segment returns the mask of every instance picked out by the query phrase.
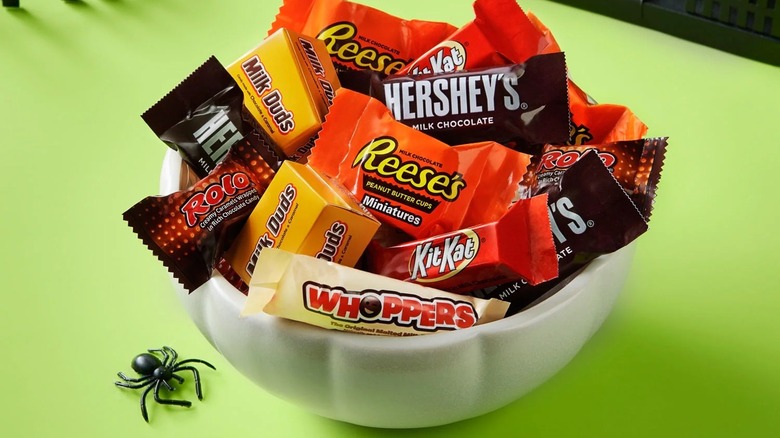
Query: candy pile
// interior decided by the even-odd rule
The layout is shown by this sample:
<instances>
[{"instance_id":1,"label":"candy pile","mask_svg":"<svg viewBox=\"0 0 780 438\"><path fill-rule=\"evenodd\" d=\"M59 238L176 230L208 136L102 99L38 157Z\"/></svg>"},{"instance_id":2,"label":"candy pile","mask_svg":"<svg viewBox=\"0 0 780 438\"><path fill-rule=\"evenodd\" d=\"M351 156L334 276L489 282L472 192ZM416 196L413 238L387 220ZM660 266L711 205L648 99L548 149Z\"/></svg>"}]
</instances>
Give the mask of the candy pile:
<instances>
[{"instance_id":1,"label":"candy pile","mask_svg":"<svg viewBox=\"0 0 780 438\"><path fill-rule=\"evenodd\" d=\"M265 40L226 68L213 56L142 116L159 138L179 153L195 178L182 178L182 190L171 195L147 197L125 212L124 219L181 284L192 293L218 271L248 297L243 315L263 312L328 328L370 334L403 336L465 328L515 314L554 293L592 259L625 246L646 231L666 149L666 138L643 138L648 128L625 106L597 104L568 78L565 57L549 30L513 0L475 0L475 19L459 28L443 23L401 19L347 0L285 0Z\"/></svg>"}]
</instances>

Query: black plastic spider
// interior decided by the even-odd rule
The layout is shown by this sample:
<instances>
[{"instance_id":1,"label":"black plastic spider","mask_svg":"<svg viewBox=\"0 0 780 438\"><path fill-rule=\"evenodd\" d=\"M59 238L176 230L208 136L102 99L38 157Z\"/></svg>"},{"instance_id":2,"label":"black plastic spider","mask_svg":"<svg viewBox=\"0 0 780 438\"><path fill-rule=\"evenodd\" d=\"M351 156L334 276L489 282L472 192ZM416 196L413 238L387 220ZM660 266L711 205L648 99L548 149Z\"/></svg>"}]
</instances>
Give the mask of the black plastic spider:
<instances>
[{"instance_id":1,"label":"black plastic spider","mask_svg":"<svg viewBox=\"0 0 780 438\"><path fill-rule=\"evenodd\" d=\"M159 388L164 385L168 390L175 390L168 381L175 378L180 384L184 382L183 378L173 373L185 370L193 371L196 393L199 400L203 399L201 389L199 371L191 366L182 366L188 363L201 363L216 371L214 366L200 359L188 359L177 363L178 355L175 350L167 346L163 346L162 349L150 349L147 353L143 353L136 356L131 363L131 368L143 377L136 379L129 378L121 372L117 374L124 382L114 382L117 386L134 389L138 389L148 386L140 399L141 412L145 421L149 422L145 402L146 397L153 388L154 400L160 404L174 405L187 407L191 407L191 402L185 400L163 399L159 397ZM163 358L162 362L156 355L150 353L161 354Z\"/></svg>"}]
</instances>

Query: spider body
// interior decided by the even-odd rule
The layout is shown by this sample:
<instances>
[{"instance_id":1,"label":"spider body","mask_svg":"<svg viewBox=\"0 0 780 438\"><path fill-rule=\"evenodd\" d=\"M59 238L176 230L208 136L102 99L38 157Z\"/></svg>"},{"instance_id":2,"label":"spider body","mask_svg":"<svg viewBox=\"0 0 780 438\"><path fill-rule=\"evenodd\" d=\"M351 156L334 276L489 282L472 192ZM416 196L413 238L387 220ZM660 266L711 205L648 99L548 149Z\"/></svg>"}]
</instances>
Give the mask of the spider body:
<instances>
[{"instance_id":1,"label":"spider body","mask_svg":"<svg viewBox=\"0 0 780 438\"><path fill-rule=\"evenodd\" d=\"M142 417L148 422L148 415L146 407L146 398L149 392L153 392L154 400L160 404L164 404L190 407L192 403L186 400L166 399L160 397L159 390L162 385L170 391L174 390L169 381L173 379L177 380L180 384L184 382L183 378L175 373L182 371L191 371L194 377L196 394L199 400L203 399L201 389L199 372L195 367L184 364L193 363L201 363L215 370L214 366L205 361L198 359L189 359L178 362L178 354L170 347L165 346L160 349L150 349L147 353L143 353L136 356L131 363L131 368L142 377L136 379L130 378L120 371L118 375L123 381L114 383L118 386L133 389L146 388L142 395L140 402ZM162 355L162 361L156 354Z\"/></svg>"}]
</instances>

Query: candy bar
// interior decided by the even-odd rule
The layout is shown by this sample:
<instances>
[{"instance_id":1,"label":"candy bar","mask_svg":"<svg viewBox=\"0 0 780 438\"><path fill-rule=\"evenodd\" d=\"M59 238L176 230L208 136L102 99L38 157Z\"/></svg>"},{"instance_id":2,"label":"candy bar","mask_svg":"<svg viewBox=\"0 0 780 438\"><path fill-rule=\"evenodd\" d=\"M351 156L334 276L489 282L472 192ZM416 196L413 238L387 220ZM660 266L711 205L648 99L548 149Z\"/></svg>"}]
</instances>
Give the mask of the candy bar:
<instances>
[{"instance_id":1,"label":"candy bar","mask_svg":"<svg viewBox=\"0 0 780 438\"><path fill-rule=\"evenodd\" d=\"M319 130L339 82L323 42L310 37L306 37L285 29L280 29L229 66L228 70L238 84L245 97L244 104L259 128L284 156L297 159L304 156L312 144L310 140Z\"/></svg>"},{"instance_id":2,"label":"candy bar","mask_svg":"<svg viewBox=\"0 0 780 438\"><path fill-rule=\"evenodd\" d=\"M407 64L444 39L454 31L455 27L447 23L416 20L405 20L364 5L343 0L285 0L272 25L269 34L283 28L323 40L334 64L338 69L367 70L389 74L395 73Z\"/></svg>"},{"instance_id":3,"label":"candy bar","mask_svg":"<svg viewBox=\"0 0 780 438\"><path fill-rule=\"evenodd\" d=\"M411 63L401 74L432 73L443 71L493 67L497 65L523 63L532 55L557 53L562 51L549 29L532 13L525 14L514 0L477 0L474 4L476 18L430 52ZM569 79L567 82L571 115L571 125L568 139L560 143L575 144L595 144L643 138L647 131L647 126L624 105L598 104ZM501 24L509 21L511 25ZM442 64L439 69L435 64Z\"/></svg>"},{"instance_id":4,"label":"candy bar","mask_svg":"<svg viewBox=\"0 0 780 438\"><path fill-rule=\"evenodd\" d=\"M178 152L199 178L205 177L225 156L232 146L245 137L253 128L244 123L241 116L243 96L236 83L216 58L212 56L176 87L142 115L143 119L161 140Z\"/></svg>"},{"instance_id":5,"label":"candy bar","mask_svg":"<svg viewBox=\"0 0 780 438\"><path fill-rule=\"evenodd\" d=\"M244 282L249 283L251 276L257 266L259 253L266 248L276 248L308 255L353 267L380 224L349 194L337 187L334 182L326 181L313 168L286 160L277 173L225 256Z\"/></svg>"},{"instance_id":6,"label":"candy bar","mask_svg":"<svg viewBox=\"0 0 780 438\"><path fill-rule=\"evenodd\" d=\"M173 275L188 291L192 292L211 277L212 270L217 264L268 185L273 173L254 148L244 141L234 145L226 158L209 175L188 189L165 196L152 196L144 198L124 213L123 217L146 246L157 256Z\"/></svg>"},{"instance_id":7,"label":"candy bar","mask_svg":"<svg viewBox=\"0 0 780 438\"><path fill-rule=\"evenodd\" d=\"M522 281L512 282L495 288L474 292L478 296L502 299L512 303L508 314L514 314L561 282L574 272L600 255L613 252L627 245L648 229L647 223L626 193L613 177L596 152L588 152L564 172L557 184L546 185L540 192L548 193L549 212L559 265L559 279L533 286Z\"/></svg>"},{"instance_id":8,"label":"candy bar","mask_svg":"<svg viewBox=\"0 0 780 438\"><path fill-rule=\"evenodd\" d=\"M504 187L516 187L530 162L530 156L509 149L494 142L487 142L451 147L393 119L387 107L379 101L348 89L340 89L337 94L330 112L309 159L309 164L327 176L336 179L381 221L396 227L418 239L496 220L506 212L515 194Z\"/></svg>"},{"instance_id":9,"label":"candy bar","mask_svg":"<svg viewBox=\"0 0 780 438\"><path fill-rule=\"evenodd\" d=\"M629 195L647 221L650 217L655 190L659 181L667 144L667 138L651 138L636 140L624 141L595 145L570 146L550 145L545 146L541 155L534 157L529 171L525 176L522 184L529 193L543 191L546 186L557 184L564 172L589 150L595 151L615 178Z\"/></svg>"},{"instance_id":10,"label":"candy bar","mask_svg":"<svg viewBox=\"0 0 780 438\"><path fill-rule=\"evenodd\" d=\"M523 64L421 76L392 76L380 82L376 80L371 89L372 95L386 104L395 119L451 145L490 140L510 144L522 151L534 151L530 146L548 143L565 143L569 138L569 108L566 84L567 80L564 53L558 53L534 56Z\"/></svg>"},{"instance_id":11,"label":"candy bar","mask_svg":"<svg viewBox=\"0 0 780 438\"><path fill-rule=\"evenodd\" d=\"M466 293L477 288L483 288L523 279L534 285L555 278L558 273L558 264L550 226L546 194L527 199L519 200L499 221L386 248L374 243L370 248L367 266L370 271L385 276L428 286L454 293Z\"/></svg>"},{"instance_id":12,"label":"candy bar","mask_svg":"<svg viewBox=\"0 0 780 438\"><path fill-rule=\"evenodd\" d=\"M534 194L548 193L552 229L559 255L559 265L585 253L602 254L613 252L625 246L647 230L647 222L595 152L585 154L562 175L558 184L546 185Z\"/></svg>"},{"instance_id":13,"label":"candy bar","mask_svg":"<svg viewBox=\"0 0 780 438\"><path fill-rule=\"evenodd\" d=\"M544 37L531 22L515 0L476 0L473 5L475 16L474 20L463 26L397 73L401 75L438 74L477 67L495 66L523 62L530 57L539 53L546 43Z\"/></svg>"},{"instance_id":14,"label":"candy bar","mask_svg":"<svg viewBox=\"0 0 780 438\"><path fill-rule=\"evenodd\" d=\"M262 312L329 329L376 335L407 336L463 329L502 318L509 303L453 294L373 274L312 257L270 248L261 252L257 265L264 267L253 275L246 304L242 312L244 316Z\"/></svg>"}]
</instances>

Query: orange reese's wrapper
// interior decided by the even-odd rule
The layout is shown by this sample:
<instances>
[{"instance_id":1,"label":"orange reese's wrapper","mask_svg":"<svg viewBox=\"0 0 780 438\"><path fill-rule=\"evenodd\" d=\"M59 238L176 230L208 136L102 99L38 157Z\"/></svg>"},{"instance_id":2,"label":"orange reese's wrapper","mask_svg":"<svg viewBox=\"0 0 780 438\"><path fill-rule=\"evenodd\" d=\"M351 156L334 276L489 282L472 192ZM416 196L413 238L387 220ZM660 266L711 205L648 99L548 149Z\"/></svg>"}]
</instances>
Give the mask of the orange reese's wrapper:
<instances>
[{"instance_id":1,"label":"orange reese's wrapper","mask_svg":"<svg viewBox=\"0 0 780 438\"><path fill-rule=\"evenodd\" d=\"M355 70L369 70L386 74L395 73L452 33L456 28L448 23L417 20L405 20L364 5L343 0L285 0L272 25L269 35L279 29L284 28L323 40L332 59L337 68Z\"/></svg>"},{"instance_id":2,"label":"orange reese's wrapper","mask_svg":"<svg viewBox=\"0 0 780 438\"><path fill-rule=\"evenodd\" d=\"M309 159L309 164L324 174L339 181L368 209L381 221L397 228L418 239L452 231L473 225L493 222L502 216L509 207L518 183L525 173L531 157L493 142L482 142L451 147L423 133L394 120L388 108L378 100L347 89L339 89L326 121Z\"/></svg>"}]
</instances>

